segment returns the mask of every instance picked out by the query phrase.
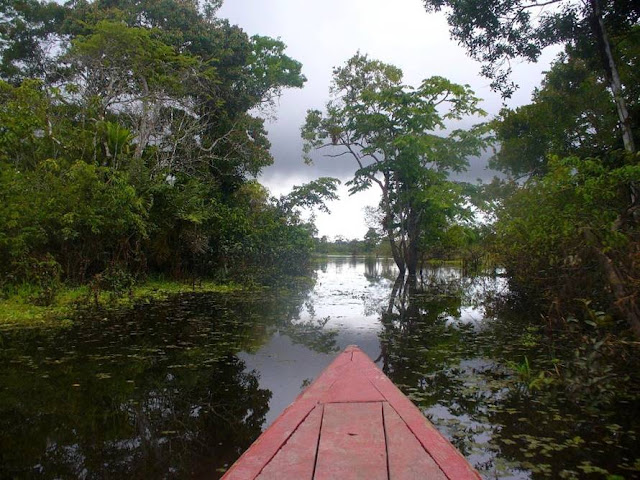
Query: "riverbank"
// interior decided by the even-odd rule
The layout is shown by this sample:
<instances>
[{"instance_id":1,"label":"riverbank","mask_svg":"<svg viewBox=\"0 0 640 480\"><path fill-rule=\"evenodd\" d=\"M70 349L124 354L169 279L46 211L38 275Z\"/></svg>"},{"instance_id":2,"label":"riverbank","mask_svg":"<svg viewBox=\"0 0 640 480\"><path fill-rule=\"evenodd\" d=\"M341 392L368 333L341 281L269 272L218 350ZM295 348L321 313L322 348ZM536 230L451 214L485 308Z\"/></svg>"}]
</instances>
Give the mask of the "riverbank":
<instances>
[{"instance_id":1,"label":"riverbank","mask_svg":"<svg viewBox=\"0 0 640 480\"><path fill-rule=\"evenodd\" d=\"M0 297L0 326L63 326L71 321L74 312L78 307L96 304L103 307L114 308L127 306L136 302L156 300L165 298L171 295L186 292L217 292L221 293L238 291L247 288L239 284L231 282L222 283L199 279L196 283L153 278L132 287L130 291L122 295L117 295L109 291L94 292L88 285L76 286L62 286L55 296L50 305L39 305L34 302L35 288L28 285L17 288L14 292Z\"/></svg>"}]
</instances>

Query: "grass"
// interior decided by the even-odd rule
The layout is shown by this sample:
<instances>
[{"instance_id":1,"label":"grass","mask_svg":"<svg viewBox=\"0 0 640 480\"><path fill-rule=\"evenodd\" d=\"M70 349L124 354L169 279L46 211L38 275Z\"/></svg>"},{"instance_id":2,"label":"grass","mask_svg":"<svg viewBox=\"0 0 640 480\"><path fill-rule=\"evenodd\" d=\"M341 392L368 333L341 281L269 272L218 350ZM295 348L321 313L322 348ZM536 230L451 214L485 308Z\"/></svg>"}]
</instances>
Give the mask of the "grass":
<instances>
[{"instance_id":1,"label":"grass","mask_svg":"<svg viewBox=\"0 0 640 480\"><path fill-rule=\"evenodd\" d=\"M0 326L62 326L69 325L73 317L74 311L78 306L87 305L93 305L96 301L95 293L87 286L63 286L57 294L51 305L45 306L35 304L33 299L38 296L36 288L30 285L23 285L14 289L0 298ZM102 307L114 308L127 306L146 299L162 299L174 294L193 291L200 292L216 292L225 293L237 291L244 289L239 284L229 283L221 284L210 281L184 282L153 278L133 287L130 293L119 296L107 291L102 291L97 294L97 301Z\"/></svg>"}]
</instances>

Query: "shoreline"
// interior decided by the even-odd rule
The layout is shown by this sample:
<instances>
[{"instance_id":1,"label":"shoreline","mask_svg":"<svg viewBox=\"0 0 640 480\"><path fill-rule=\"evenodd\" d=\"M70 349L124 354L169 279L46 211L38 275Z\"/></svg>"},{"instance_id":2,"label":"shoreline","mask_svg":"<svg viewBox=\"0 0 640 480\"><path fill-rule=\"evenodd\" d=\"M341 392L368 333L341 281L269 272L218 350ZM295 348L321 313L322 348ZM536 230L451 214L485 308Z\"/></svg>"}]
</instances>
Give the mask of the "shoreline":
<instances>
[{"instance_id":1,"label":"shoreline","mask_svg":"<svg viewBox=\"0 0 640 480\"><path fill-rule=\"evenodd\" d=\"M69 325L72 321L76 308L95 305L96 297L88 285L74 286L63 285L50 305L38 305L32 302L32 297L35 290L32 286L26 285L18 288L17 292L0 297L0 328L13 327L33 327L37 326L56 327ZM146 299L164 299L171 295L189 292L229 293L246 290L246 286L231 282L222 283L206 280L200 280L195 283L176 280L169 280L157 278L152 278L132 287L130 292L118 295L108 291L102 291L97 294L98 305L105 308L116 308L129 306ZM252 289L261 288L252 285Z\"/></svg>"}]
</instances>

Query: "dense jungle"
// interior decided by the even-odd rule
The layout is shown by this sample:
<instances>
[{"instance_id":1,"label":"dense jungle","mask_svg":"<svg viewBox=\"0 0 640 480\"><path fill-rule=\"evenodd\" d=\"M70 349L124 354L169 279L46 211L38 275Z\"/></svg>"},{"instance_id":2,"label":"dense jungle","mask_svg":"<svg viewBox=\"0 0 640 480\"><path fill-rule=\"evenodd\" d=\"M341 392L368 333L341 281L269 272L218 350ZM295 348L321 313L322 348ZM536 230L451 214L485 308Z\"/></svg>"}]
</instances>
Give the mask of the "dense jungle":
<instances>
[{"instance_id":1,"label":"dense jungle","mask_svg":"<svg viewBox=\"0 0 640 480\"><path fill-rule=\"evenodd\" d=\"M324 175L274 196L260 181L264 170L280 160L272 153L267 126L284 92L306 87L304 68L280 38L250 34L219 15L222 1L162 0L0 0L0 478L217 478L342 348L357 342L486 478L640 478L637 436L640 423L640 167L640 6L630 0L477 1L424 0L424 14L445 14L451 37L473 58L504 103L498 115L488 115L472 87L434 74L413 85L400 67L358 51L347 59L337 58L324 103L310 106L300 130L300 163L340 161L353 167L345 185L352 196L373 189L380 202L363 210L368 229L363 238L329 237L316 228L315 215L337 200L340 178ZM548 46L559 51L527 105L509 106L516 87L510 66L520 60L535 62ZM472 159L485 158L496 176L489 182L463 180Z\"/></svg>"}]
</instances>

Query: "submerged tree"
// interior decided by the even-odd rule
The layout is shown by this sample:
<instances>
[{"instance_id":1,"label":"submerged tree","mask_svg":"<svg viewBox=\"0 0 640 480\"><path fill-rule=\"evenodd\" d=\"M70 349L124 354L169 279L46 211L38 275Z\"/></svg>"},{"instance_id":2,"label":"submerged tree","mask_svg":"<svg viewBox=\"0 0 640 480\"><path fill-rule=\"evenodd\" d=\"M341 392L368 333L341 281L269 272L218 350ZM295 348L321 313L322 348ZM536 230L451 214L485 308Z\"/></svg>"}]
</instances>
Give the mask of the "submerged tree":
<instances>
[{"instance_id":1,"label":"submerged tree","mask_svg":"<svg viewBox=\"0 0 640 480\"><path fill-rule=\"evenodd\" d=\"M349 156L358 165L354 177L348 184L352 194L377 185L382 193L383 228L390 245L393 257L401 273L415 274L418 266L420 239L434 217L433 211L449 211L448 216L452 220L457 212L451 206L460 204L456 185L448 179L449 173L464 171L468 164L467 157L480 154L485 144L480 126L467 131L459 129L448 132L444 122L460 120L469 115L485 115L478 105L479 101L468 86L455 84L442 77L432 77L424 80L418 88L403 84L401 69L357 53L342 67L334 69L331 91L332 98L327 104L325 113L318 110L309 110L302 132L306 162L311 162L310 153L315 149L331 148L329 157Z\"/></svg>"},{"instance_id":2,"label":"submerged tree","mask_svg":"<svg viewBox=\"0 0 640 480\"><path fill-rule=\"evenodd\" d=\"M550 312L553 317L585 317L589 323L593 312L606 312L608 317L623 318L636 334L640 337L640 318L637 257L640 244L637 209L629 198L629 188L640 179L638 156L624 151L618 128L618 120L604 74L590 67L590 61L570 50L556 61L533 96L533 102L513 110L504 109L495 123L496 135L502 147L492 160L492 165L510 175L527 179L507 195L495 226L497 257L507 267L514 287L551 305ZM638 73L634 67L640 58L638 31L636 27L636 35L617 45L617 50L625 61L620 67L621 77L629 86L629 108L632 113L638 111L637 91Z\"/></svg>"}]
</instances>

